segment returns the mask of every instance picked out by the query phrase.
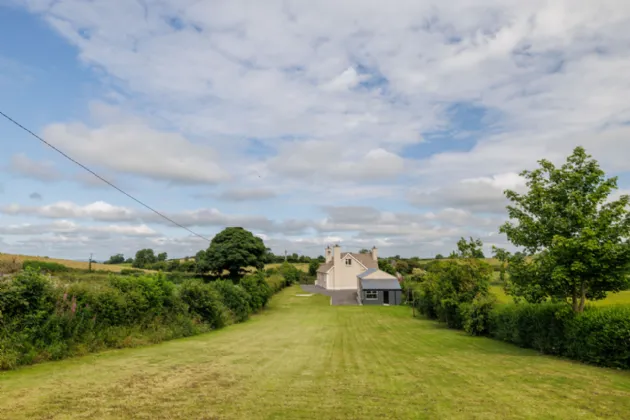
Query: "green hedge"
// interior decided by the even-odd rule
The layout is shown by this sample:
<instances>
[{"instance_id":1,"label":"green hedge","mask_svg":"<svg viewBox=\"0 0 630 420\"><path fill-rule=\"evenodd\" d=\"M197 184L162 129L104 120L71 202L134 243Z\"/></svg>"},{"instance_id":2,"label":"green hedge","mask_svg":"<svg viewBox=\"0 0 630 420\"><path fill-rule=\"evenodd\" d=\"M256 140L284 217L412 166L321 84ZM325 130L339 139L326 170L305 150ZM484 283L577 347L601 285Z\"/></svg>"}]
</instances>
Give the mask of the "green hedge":
<instances>
[{"instance_id":1,"label":"green hedge","mask_svg":"<svg viewBox=\"0 0 630 420\"><path fill-rule=\"evenodd\" d=\"M238 286L229 281L204 282L198 279L186 280L181 284L175 284L162 274L135 276L112 275L100 282L75 282L64 288L55 285L55 281L33 269L28 269L9 279L0 279L0 370L48 360L55 360L105 349L149 344L180 337L188 336L223 327L231 323L243 321L266 305L273 294L291 283L281 276L266 278L262 273L245 277Z\"/></svg>"},{"instance_id":2,"label":"green hedge","mask_svg":"<svg viewBox=\"0 0 630 420\"><path fill-rule=\"evenodd\" d=\"M40 272L57 273L61 273L69 271L69 268L62 264L57 263L53 262L48 262L33 260L25 260L22 264L22 268L25 270L32 269Z\"/></svg>"},{"instance_id":3,"label":"green hedge","mask_svg":"<svg viewBox=\"0 0 630 420\"><path fill-rule=\"evenodd\" d=\"M630 369L630 307L619 306L603 307L587 307L583 313L575 314L567 304L520 304L518 305L503 305L496 308L491 312L489 327L489 335L494 338L509 342L524 347L535 349L543 353L562 356L591 364L617 368Z\"/></svg>"}]
</instances>

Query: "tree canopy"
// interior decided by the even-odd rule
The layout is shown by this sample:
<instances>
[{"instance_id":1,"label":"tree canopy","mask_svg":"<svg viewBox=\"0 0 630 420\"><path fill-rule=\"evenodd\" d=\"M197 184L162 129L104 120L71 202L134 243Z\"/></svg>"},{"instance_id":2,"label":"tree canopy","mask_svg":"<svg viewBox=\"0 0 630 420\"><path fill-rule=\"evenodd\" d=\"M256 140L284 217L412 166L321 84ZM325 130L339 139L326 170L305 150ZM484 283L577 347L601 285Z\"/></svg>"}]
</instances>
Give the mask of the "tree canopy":
<instances>
[{"instance_id":1,"label":"tree canopy","mask_svg":"<svg viewBox=\"0 0 630 420\"><path fill-rule=\"evenodd\" d=\"M105 261L105 264L121 264L125 262L125 259L123 254L117 254L112 256L111 256L108 261Z\"/></svg>"},{"instance_id":2,"label":"tree canopy","mask_svg":"<svg viewBox=\"0 0 630 420\"><path fill-rule=\"evenodd\" d=\"M229 227L220 232L213 238L209 247L202 258L204 258L210 271L214 272L217 275L221 275L225 269L229 271L231 278L238 278L246 267L254 267L260 269L264 268L264 259L266 252L266 248L262 239L253 235L252 233L241 227Z\"/></svg>"},{"instance_id":3,"label":"tree canopy","mask_svg":"<svg viewBox=\"0 0 630 420\"><path fill-rule=\"evenodd\" d=\"M607 178L597 162L581 147L577 147L560 168L546 160L541 160L539 169L520 173L526 179L529 191L523 195L509 190L504 193L512 203L508 208L509 220L500 229L513 244L524 249L525 253L510 258L508 269L510 276L508 292L529 301L540 301L550 298L570 301L574 311L579 312L583 311L586 299L603 299L607 292L620 291L628 286L627 272L630 261L630 248L628 242L630 231L630 218L628 210L629 197L625 194L615 200L610 200L610 194L617 189L617 178Z\"/></svg>"},{"instance_id":4,"label":"tree canopy","mask_svg":"<svg viewBox=\"0 0 630 420\"><path fill-rule=\"evenodd\" d=\"M156 263L157 259L153 250L154 249L144 249L137 251L137 252L133 262L132 266L136 268L143 268L150 264Z\"/></svg>"},{"instance_id":5,"label":"tree canopy","mask_svg":"<svg viewBox=\"0 0 630 420\"><path fill-rule=\"evenodd\" d=\"M458 250L451 255L457 258L477 258L481 259L485 258L484 254L482 250L483 244L480 239L473 239L471 236L468 241L462 237L457 243Z\"/></svg>"}]
</instances>

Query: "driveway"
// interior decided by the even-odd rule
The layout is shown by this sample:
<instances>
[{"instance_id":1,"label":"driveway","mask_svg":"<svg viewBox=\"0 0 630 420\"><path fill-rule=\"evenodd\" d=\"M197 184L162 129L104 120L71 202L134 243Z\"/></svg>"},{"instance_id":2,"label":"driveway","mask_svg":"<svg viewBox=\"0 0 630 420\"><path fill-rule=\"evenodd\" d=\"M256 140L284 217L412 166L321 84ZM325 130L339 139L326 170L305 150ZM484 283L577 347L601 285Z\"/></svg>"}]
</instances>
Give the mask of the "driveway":
<instances>
[{"instance_id":1,"label":"driveway","mask_svg":"<svg viewBox=\"0 0 630 420\"><path fill-rule=\"evenodd\" d=\"M314 285L301 285L301 287L305 292L310 293L316 293L325 295L331 297L331 305L358 305L357 298L357 290L328 290L318 286Z\"/></svg>"}]
</instances>

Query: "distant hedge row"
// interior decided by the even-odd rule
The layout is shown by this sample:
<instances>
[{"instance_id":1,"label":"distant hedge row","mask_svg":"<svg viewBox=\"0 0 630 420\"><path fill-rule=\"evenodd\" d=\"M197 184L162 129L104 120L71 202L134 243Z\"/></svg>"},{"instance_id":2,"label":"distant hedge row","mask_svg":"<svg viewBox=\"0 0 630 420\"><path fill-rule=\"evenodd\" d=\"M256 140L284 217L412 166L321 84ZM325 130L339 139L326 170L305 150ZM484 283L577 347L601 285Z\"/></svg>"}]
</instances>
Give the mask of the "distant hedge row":
<instances>
[{"instance_id":1,"label":"distant hedge row","mask_svg":"<svg viewBox=\"0 0 630 420\"><path fill-rule=\"evenodd\" d=\"M429 318L444 322L451 328L462 329L471 335L486 336L536 350L546 354L557 355L592 364L609 367L630 369L630 307L587 307L583 313L576 313L566 304L517 304L497 305L495 297L489 293L488 286L491 270L485 263L472 261L446 261L433 265L420 281L411 281L404 284L407 294L413 296L413 304L418 311Z\"/></svg>"},{"instance_id":2,"label":"distant hedge row","mask_svg":"<svg viewBox=\"0 0 630 420\"><path fill-rule=\"evenodd\" d=\"M129 347L197 334L247 320L249 316L265 307L273 294L292 283L280 275L266 276L262 273L246 276L237 284L224 280L206 283L198 279L185 279L180 285L169 281L165 275L124 276L112 275L101 283L76 282L65 288L56 287L54 280L34 269L28 269L7 280L0 280L0 369L11 369L19 366L84 354L106 348Z\"/></svg>"}]
</instances>

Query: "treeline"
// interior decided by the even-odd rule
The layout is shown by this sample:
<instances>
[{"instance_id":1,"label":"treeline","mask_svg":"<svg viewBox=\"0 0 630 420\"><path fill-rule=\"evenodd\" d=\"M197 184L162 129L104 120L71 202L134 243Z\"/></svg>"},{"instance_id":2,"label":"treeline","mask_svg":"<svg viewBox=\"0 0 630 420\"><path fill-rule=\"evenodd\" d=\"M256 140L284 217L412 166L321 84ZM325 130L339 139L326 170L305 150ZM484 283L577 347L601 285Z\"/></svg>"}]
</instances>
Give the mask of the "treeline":
<instances>
[{"instance_id":1,"label":"treeline","mask_svg":"<svg viewBox=\"0 0 630 420\"><path fill-rule=\"evenodd\" d=\"M108 348L130 347L198 334L247 320L250 315L264 308L273 294L295 281L291 276L284 277L281 271L257 273L245 276L236 283L230 280L207 282L197 279L189 279L180 284L173 283L163 274L132 276L111 275L96 287L93 283L79 282L62 287L51 278L34 269L27 269L8 279L0 280L0 369L11 369L19 366L80 355Z\"/></svg>"},{"instance_id":2,"label":"treeline","mask_svg":"<svg viewBox=\"0 0 630 420\"><path fill-rule=\"evenodd\" d=\"M404 286L412 305L427 317L444 322L451 328L463 329L471 335L485 335L550 354L563 356L593 364L630 370L630 306L602 307L589 306L587 302L604 299L607 294L629 289L628 270L630 263L630 197L626 195L611 200L611 194L617 187L616 178L607 178L597 163L579 146L560 168L543 159L538 170L521 172L530 190L523 195L509 190L504 193L512 204L507 208L509 219L500 229L510 242L522 250L514 254L494 247L494 254L500 261L500 272L505 291L516 303L498 306L489 291L492 268L477 256L482 245L480 240L461 241L449 260L439 259L427 265L424 272L407 277Z\"/></svg>"}]
</instances>

